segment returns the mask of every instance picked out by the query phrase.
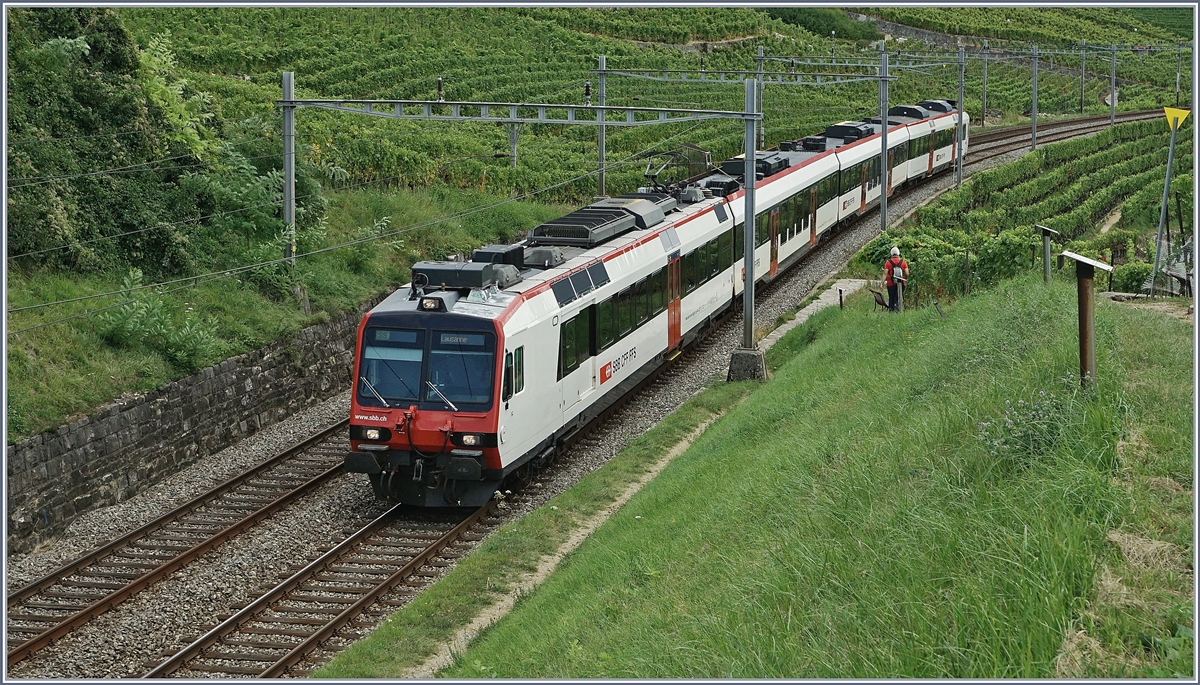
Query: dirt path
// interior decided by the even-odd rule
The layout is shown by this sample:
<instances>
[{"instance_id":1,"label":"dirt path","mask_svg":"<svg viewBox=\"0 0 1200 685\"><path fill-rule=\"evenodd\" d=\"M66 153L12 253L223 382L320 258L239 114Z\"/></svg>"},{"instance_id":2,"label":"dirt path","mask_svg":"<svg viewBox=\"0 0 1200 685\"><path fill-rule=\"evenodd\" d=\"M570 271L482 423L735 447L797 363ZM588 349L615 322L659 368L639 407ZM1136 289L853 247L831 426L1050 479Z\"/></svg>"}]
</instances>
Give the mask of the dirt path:
<instances>
[{"instance_id":1,"label":"dirt path","mask_svg":"<svg viewBox=\"0 0 1200 685\"><path fill-rule=\"evenodd\" d=\"M1105 219L1100 229L1100 234L1106 233L1115 225L1120 221L1122 215L1120 207L1118 207Z\"/></svg>"}]
</instances>

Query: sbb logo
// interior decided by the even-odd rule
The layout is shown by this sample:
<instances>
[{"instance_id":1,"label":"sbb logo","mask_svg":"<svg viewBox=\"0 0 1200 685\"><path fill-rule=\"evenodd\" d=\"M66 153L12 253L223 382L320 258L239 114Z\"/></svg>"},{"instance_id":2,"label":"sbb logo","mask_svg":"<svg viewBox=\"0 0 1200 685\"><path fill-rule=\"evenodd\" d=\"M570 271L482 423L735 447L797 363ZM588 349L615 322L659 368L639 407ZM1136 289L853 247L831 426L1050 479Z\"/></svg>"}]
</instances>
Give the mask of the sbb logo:
<instances>
[{"instance_id":1,"label":"sbb logo","mask_svg":"<svg viewBox=\"0 0 1200 685\"><path fill-rule=\"evenodd\" d=\"M601 385L612 378L614 374L619 373L623 367L627 365L636 359L636 347L627 351L618 357L602 366L600 370L600 379Z\"/></svg>"}]
</instances>

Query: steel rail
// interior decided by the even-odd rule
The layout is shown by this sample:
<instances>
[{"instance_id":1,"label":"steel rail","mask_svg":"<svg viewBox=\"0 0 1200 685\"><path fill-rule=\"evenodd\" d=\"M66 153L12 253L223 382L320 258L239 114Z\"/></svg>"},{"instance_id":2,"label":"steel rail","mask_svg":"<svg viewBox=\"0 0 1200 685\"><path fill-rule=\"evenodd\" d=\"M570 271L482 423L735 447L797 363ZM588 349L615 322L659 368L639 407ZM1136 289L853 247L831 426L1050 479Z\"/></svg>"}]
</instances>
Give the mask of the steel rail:
<instances>
[{"instance_id":1,"label":"steel rail","mask_svg":"<svg viewBox=\"0 0 1200 685\"><path fill-rule=\"evenodd\" d=\"M993 140L988 142L992 143L989 147L979 150L968 152L970 160L964 160L964 166L976 165L992 158L1028 147L1029 133L1022 135L1014 135L1006 140ZM1058 130L1043 136L1043 142L1050 143L1066 140L1079 136L1097 132L1109 128L1107 120L1095 122L1091 125L1065 130ZM1127 118L1126 121L1146 120L1154 117L1142 117L1140 118Z\"/></svg>"},{"instance_id":2,"label":"steel rail","mask_svg":"<svg viewBox=\"0 0 1200 685\"><path fill-rule=\"evenodd\" d=\"M397 504L372 522L321 556L147 673L142 677L147 678L165 677L178 670L195 658L202 657L205 650L220 643L223 638L237 632L246 623L254 622L258 614L270 609L277 601L286 600L291 593L302 588L305 583L395 521L397 513L406 506ZM491 500L425 548L404 565L370 590L364 590L364 595L256 676L266 678L279 676L364 611L381 596L408 578L495 508L495 500Z\"/></svg>"},{"instance_id":3,"label":"steel rail","mask_svg":"<svg viewBox=\"0 0 1200 685\"><path fill-rule=\"evenodd\" d=\"M969 143L975 145L1004 139L1018 133L1030 132L1032 128L1032 123L996 128L991 128L986 131L973 134L969 139ZM1082 125L1102 121L1107 125L1110 117L1106 114L1048 121L1039 123L1039 130L1050 130L1070 126ZM1141 111L1125 112L1117 115L1118 123L1151 119L1162 116L1161 110L1139 110Z\"/></svg>"},{"instance_id":4,"label":"steel rail","mask_svg":"<svg viewBox=\"0 0 1200 685\"><path fill-rule=\"evenodd\" d=\"M9 667L74 629L89 622L197 557L278 510L283 506L340 473L343 467L340 463L296 487L285 491L272 502L256 509L248 515L213 534L175 556L168 558L159 566L141 575L121 588L102 596L78 611L65 617L61 621L21 642L9 650L6 657ZM231 478L198 497L144 526L84 555L10 595L7 599L9 616L13 613L14 606L62 582L64 578L76 574L134 541L152 534L204 506L295 456L319 444L344 428L348 421L340 421L318 433L287 448L279 454L247 472ZM36 628L21 632L34 632Z\"/></svg>"}]
</instances>

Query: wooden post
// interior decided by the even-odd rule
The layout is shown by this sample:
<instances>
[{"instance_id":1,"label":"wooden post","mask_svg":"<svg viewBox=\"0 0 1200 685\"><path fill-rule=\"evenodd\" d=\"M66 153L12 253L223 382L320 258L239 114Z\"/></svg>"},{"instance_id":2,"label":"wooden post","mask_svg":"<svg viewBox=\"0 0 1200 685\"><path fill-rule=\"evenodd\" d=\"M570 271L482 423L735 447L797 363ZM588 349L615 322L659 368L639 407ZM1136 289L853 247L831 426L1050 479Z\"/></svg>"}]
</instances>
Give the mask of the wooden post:
<instances>
[{"instance_id":1,"label":"wooden post","mask_svg":"<svg viewBox=\"0 0 1200 685\"><path fill-rule=\"evenodd\" d=\"M1068 257L1076 261L1077 291L1077 304L1079 328L1080 371L1081 385L1085 387L1094 386L1097 378L1094 302L1094 275L1097 268L1112 274L1113 267L1090 259L1069 251L1064 251L1059 257Z\"/></svg>"}]
</instances>

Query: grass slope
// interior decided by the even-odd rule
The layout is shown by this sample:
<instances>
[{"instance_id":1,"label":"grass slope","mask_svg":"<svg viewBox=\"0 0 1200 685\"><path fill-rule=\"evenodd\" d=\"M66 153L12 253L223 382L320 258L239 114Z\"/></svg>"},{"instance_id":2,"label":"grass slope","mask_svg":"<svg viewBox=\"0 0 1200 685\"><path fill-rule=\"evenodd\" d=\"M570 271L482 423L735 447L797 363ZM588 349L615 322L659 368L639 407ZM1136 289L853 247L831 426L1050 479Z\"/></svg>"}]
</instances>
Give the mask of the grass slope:
<instances>
[{"instance_id":1,"label":"grass slope","mask_svg":"<svg viewBox=\"0 0 1200 685\"><path fill-rule=\"evenodd\" d=\"M1055 674L1065 637L1083 624L1104 641L1090 652L1071 651L1088 674L1133 675L1191 673L1190 572L1177 560L1137 576L1154 601L1117 605L1094 587L1099 570L1122 569L1132 557L1106 542L1106 536L1149 536L1190 559L1192 530L1188 503L1147 493L1147 479L1192 488L1190 417L1190 328L1171 318L1103 303L1097 313L1100 383L1093 393L1078 390L1074 286L1063 280L1046 289L1029 276L958 303L944 320L929 309L888 317L872 314L861 297L843 313L829 309L791 334L771 354L777 374L714 426L562 564L558 572L480 639L443 675L514 677L1042 677ZM1143 447L1132 457L1130 435Z\"/></svg>"},{"instance_id":2,"label":"grass slope","mask_svg":"<svg viewBox=\"0 0 1200 685\"><path fill-rule=\"evenodd\" d=\"M269 343L306 325L320 322L409 281L411 263L422 258L442 258L490 242L510 240L521 232L568 211L568 207L520 201L484 210L480 209L505 199L475 191L437 189L429 191L346 190L329 196L329 219L320 238L326 244L338 244L383 231L401 231L410 226L423 226L385 240L314 256L300 262L298 279L309 297L313 313L306 316L291 296L267 295L253 274L219 280L163 295L160 299L175 332L194 319L208 323L218 339L197 361L200 367ZM121 394L149 390L191 372L175 363L165 351L148 346L116 346L105 340L104 313L7 336L8 442L64 423L73 414L85 413ZM122 274L71 275L50 271L12 271L8 273L8 303L12 308L121 290ZM61 307L16 313L7 318L10 332L119 303L111 297L77 302ZM267 244L262 250L262 260L277 258L276 248ZM458 217L432 224L445 217Z\"/></svg>"}]
</instances>

